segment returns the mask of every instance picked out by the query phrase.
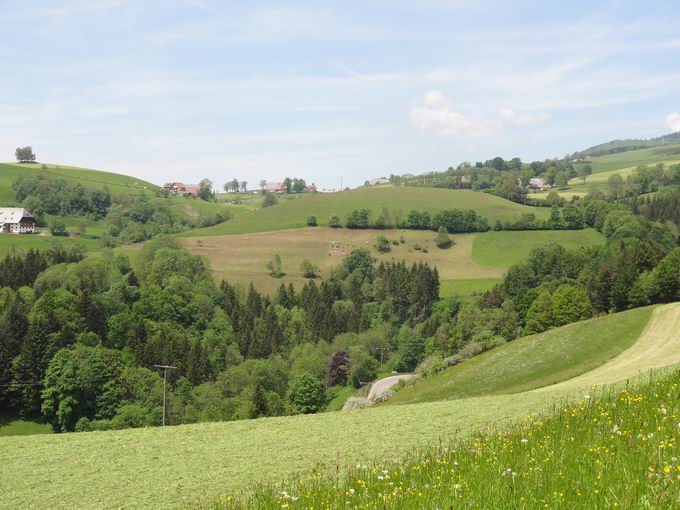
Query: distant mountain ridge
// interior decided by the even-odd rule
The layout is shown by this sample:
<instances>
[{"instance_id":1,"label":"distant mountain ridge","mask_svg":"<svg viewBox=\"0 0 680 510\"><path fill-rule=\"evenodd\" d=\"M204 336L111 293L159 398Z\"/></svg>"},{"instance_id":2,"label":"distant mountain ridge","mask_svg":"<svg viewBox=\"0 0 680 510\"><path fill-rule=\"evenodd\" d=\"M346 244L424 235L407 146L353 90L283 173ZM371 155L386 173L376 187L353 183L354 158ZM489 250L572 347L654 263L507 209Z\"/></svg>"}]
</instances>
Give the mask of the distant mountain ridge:
<instances>
[{"instance_id":1,"label":"distant mountain ridge","mask_svg":"<svg viewBox=\"0 0 680 510\"><path fill-rule=\"evenodd\" d=\"M605 143L596 145L578 153L579 157L595 157L600 156L633 150L656 147L680 143L680 131L650 139L618 139Z\"/></svg>"}]
</instances>

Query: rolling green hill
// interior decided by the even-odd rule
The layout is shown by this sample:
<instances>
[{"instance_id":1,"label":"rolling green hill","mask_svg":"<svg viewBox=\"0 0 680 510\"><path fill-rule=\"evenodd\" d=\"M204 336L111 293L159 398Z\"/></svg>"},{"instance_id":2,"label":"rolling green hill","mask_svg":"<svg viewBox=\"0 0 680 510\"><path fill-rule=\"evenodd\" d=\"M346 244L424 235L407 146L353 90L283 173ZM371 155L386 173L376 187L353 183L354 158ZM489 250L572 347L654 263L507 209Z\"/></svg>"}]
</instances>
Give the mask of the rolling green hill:
<instances>
[{"instance_id":1,"label":"rolling green hill","mask_svg":"<svg viewBox=\"0 0 680 510\"><path fill-rule=\"evenodd\" d=\"M388 186L370 187L335 193L321 193L304 198L292 199L267 208L243 214L231 221L215 226L183 233L182 236L203 236L274 231L304 227L309 216L315 215L320 226L327 226L330 215L338 215L344 221L353 210L365 208L371 211L374 216L380 214L383 208L388 208L392 216L399 211L404 217L412 210L427 210L432 214L447 209L473 209L479 214L487 218L492 225L497 220L516 219L524 213L533 212L538 218L547 218L550 212L546 209L523 206L495 196L479 192L426 188L399 188Z\"/></svg>"},{"instance_id":2,"label":"rolling green hill","mask_svg":"<svg viewBox=\"0 0 680 510\"><path fill-rule=\"evenodd\" d=\"M576 376L594 369L627 349L637 340L652 314L652 308L646 307L576 323L542 333L515 340L400 390L386 404L398 404L424 402L458 398L519 392L553 384Z\"/></svg>"},{"instance_id":3,"label":"rolling green hill","mask_svg":"<svg viewBox=\"0 0 680 510\"><path fill-rule=\"evenodd\" d=\"M582 396L592 383L605 384L631 378L650 369L680 362L680 341L676 334L680 326L680 305L674 304L625 312L554 330L541 341L532 336L498 348L516 361L496 368L489 360L494 350L481 357L487 382L477 391L467 382L470 393L491 395L406 405L385 405L349 413L330 413L230 422L118 431L0 438L0 489L5 504L12 508L53 507L56 500L61 507L104 508L182 508L264 483L275 483L315 469L330 476L357 465L400 458L417 449L473 433L483 428L504 426L520 418L551 410L552 406L570 396ZM581 383L510 394L497 394L536 387L592 369L595 379L585 377ZM547 377L541 359L559 370L559 377ZM535 343L536 350L528 349L528 343Z\"/></svg>"},{"instance_id":4,"label":"rolling green hill","mask_svg":"<svg viewBox=\"0 0 680 510\"><path fill-rule=\"evenodd\" d=\"M72 185L79 184L90 190L102 190L105 186L109 191L113 200L118 201L141 196L147 197L149 201L157 205L165 205L179 217L194 221L204 214L213 214L219 211L227 210L234 216L250 210L252 206L209 202L186 197L165 197L159 187L149 182L133 177L121 174L82 168L50 164L34 164L0 163L0 206L20 206L16 202L12 184L21 176L35 177L40 176L50 179L62 179ZM88 234L96 236L102 234L108 225L106 219L95 221L83 216L63 216L68 232L77 232L80 226L85 224ZM18 241L13 242L19 249L25 246L44 245L45 241ZM0 238L0 251L9 249L8 239Z\"/></svg>"}]
</instances>

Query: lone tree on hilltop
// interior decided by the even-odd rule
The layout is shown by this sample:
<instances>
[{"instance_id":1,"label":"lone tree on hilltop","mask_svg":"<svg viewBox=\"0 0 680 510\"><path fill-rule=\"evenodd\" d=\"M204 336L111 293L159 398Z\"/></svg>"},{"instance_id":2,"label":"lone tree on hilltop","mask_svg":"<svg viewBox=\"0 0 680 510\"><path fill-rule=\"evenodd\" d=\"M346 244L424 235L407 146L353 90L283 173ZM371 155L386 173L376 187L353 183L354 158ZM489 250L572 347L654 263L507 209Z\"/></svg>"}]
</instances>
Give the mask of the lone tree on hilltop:
<instances>
[{"instance_id":1,"label":"lone tree on hilltop","mask_svg":"<svg viewBox=\"0 0 680 510\"><path fill-rule=\"evenodd\" d=\"M35 154L30 146L20 147L15 150L15 155L18 162L22 163L35 162L36 158Z\"/></svg>"}]
</instances>

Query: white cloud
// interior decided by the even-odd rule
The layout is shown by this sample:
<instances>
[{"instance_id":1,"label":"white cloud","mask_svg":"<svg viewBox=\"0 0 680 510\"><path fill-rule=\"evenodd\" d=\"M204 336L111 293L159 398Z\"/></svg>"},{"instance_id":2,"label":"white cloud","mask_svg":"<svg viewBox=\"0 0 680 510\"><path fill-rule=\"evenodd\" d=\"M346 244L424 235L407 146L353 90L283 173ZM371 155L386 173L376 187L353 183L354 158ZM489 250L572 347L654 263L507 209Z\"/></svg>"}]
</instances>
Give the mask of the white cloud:
<instances>
[{"instance_id":1,"label":"white cloud","mask_svg":"<svg viewBox=\"0 0 680 510\"><path fill-rule=\"evenodd\" d=\"M680 131L680 112L675 112L670 114L666 118L666 125L670 128L672 132L676 132Z\"/></svg>"},{"instance_id":2,"label":"white cloud","mask_svg":"<svg viewBox=\"0 0 680 510\"><path fill-rule=\"evenodd\" d=\"M551 114L544 112L518 112L510 108L501 108L498 112L503 120L508 123L520 126L541 123L545 122L551 119Z\"/></svg>"},{"instance_id":3,"label":"white cloud","mask_svg":"<svg viewBox=\"0 0 680 510\"><path fill-rule=\"evenodd\" d=\"M522 126L546 122L551 119L550 113L542 112L522 112L506 107L501 108L495 113L486 114L482 113L464 113L455 109L452 101L439 90L431 90L424 95L419 105L411 109L409 115L410 120L415 126L424 131L428 131L445 136L450 135L474 138L482 138L494 135L506 125Z\"/></svg>"},{"instance_id":4,"label":"white cloud","mask_svg":"<svg viewBox=\"0 0 680 510\"><path fill-rule=\"evenodd\" d=\"M456 135L475 138L488 136L497 131L500 127L498 123L479 118L474 118L455 110L451 100L439 91L433 90L426 93L419 105L411 109L408 117L415 126L424 131L430 131L440 135Z\"/></svg>"}]
</instances>

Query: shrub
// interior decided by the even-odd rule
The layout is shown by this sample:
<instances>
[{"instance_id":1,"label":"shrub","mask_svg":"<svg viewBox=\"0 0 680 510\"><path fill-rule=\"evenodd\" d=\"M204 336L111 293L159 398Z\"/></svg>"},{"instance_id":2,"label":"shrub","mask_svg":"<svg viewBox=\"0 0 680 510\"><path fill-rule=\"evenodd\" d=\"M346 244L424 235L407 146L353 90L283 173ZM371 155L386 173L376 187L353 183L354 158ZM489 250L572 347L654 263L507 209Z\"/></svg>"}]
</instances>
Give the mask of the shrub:
<instances>
[{"instance_id":1,"label":"shrub","mask_svg":"<svg viewBox=\"0 0 680 510\"><path fill-rule=\"evenodd\" d=\"M390 389L387 389L375 394L372 398L371 400L376 403L383 402L387 400L393 396L394 392Z\"/></svg>"},{"instance_id":2,"label":"shrub","mask_svg":"<svg viewBox=\"0 0 680 510\"><path fill-rule=\"evenodd\" d=\"M317 220L315 216L309 216L307 219L307 226L312 227L316 227L317 225Z\"/></svg>"},{"instance_id":3,"label":"shrub","mask_svg":"<svg viewBox=\"0 0 680 510\"><path fill-rule=\"evenodd\" d=\"M278 203L278 198L273 194L269 192L265 192L263 200L261 206L263 208L268 207L274 205Z\"/></svg>"},{"instance_id":4,"label":"shrub","mask_svg":"<svg viewBox=\"0 0 680 510\"><path fill-rule=\"evenodd\" d=\"M339 228L342 226L340 218L336 215L332 215L329 219L329 226L332 228Z\"/></svg>"},{"instance_id":5,"label":"shrub","mask_svg":"<svg viewBox=\"0 0 680 510\"><path fill-rule=\"evenodd\" d=\"M378 235L374 244L375 248L381 253L385 253L390 251L390 243L388 239L383 235Z\"/></svg>"},{"instance_id":6,"label":"shrub","mask_svg":"<svg viewBox=\"0 0 680 510\"><path fill-rule=\"evenodd\" d=\"M282 264L280 256L277 253L272 260L268 262L266 267L270 271L270 275L275 278L279 278L284 277L286 273L282 269Z\"/></svg>"},{"instance_id":7,"label":"shrub","mask_svg":"<svg viewBox=\"0 0 680 510\"><path fill-rule=\"evenodd\" d=\"M309 260L308 259L304 259L301 264L301 269L305 278L312 279L317 277L319 269L316 265Z\"/></svg>"},{"instance_id":8,"label":"shrub","mask_svg":"<svg viewBox=\"0 0 680 510\"><path fill-rule=\"evenodd\" d=\"M50 220L49 227L50 233L55 236L63 236L67 235L65 223L62 219L58 218L54 218Z\"/></svg>"},{"instance_id":9,"label":"shrub","mask_svg":"<svg viewBox=\"0 0 680 510\"><path fill-rule=\"evenodd\" d=\"M435 237L434 241L438 248L442 249L446 249L450 247L453 243L446 230L444 227L440 227L438 232Z\"/></svg>"},{"instance_id":10,"label":"shrub","mask_svg":"<svg viewBox=\"0 0 680 510\"><path fill-rule=\"evenodd\" d=\"M342 409L343 412L347 412L372 406L373 402L367 398L359 397L350 397L345 403Z\"/></svg>"}]
</instances>

